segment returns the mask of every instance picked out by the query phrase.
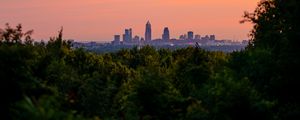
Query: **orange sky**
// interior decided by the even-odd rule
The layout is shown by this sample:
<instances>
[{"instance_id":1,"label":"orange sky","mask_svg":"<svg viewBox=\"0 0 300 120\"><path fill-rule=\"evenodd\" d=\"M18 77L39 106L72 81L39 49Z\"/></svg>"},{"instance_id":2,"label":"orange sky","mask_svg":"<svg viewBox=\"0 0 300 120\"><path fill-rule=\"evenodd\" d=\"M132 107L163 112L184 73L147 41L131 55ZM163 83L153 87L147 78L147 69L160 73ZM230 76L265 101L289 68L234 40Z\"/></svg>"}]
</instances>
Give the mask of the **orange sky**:
<instances>
[{"instance_id":1,"label":"orange sky","mask_svg":"<svg viewBox=\"0 0 300 120\"><path fill-rule=\"evenodd\" d=\"M91 40L108 41L112 40L114 34L123 34L124 28L133 28L133 34L135 35L144 36L145 26L147 20L151 21L153 32L153 38L161 38L162 31L165 26L169 27L171 36L173 38L178 38L179 34L183 34L189 31L194 31L195 34L205 35L206 34L216 34L217 39L232 39L236 40L247 39L247 35L251 29L251 24L239 24L244 11L253 11L259 0L0 0L0 27L3 28L5 23L9 23L14 26L18 23L22 23L25 29L35 29L34 38L48 40L49 37L56 35L62 25L64 28L64 34L66 39L70 39L90 41Z\"/></svg>"}]
</instances>

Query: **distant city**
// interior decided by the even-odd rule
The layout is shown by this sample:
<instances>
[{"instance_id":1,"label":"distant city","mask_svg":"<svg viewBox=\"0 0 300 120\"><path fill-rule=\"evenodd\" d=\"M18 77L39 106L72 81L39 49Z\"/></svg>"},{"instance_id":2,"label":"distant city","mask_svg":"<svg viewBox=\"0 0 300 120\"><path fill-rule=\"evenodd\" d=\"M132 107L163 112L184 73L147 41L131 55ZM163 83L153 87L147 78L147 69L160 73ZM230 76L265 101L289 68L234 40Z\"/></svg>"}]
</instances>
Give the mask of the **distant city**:
<instances>
[{"instance_id":1,"label":"distant city","mask_svg":"<svg viewBox=\"0 0 300 120\"><path fill-rule=\"evenodd\" d=\"M214 35L204 35L202 36L198 34L194 35L194 31L189 31L185 34L180 35L178 39L171 39L170 36L169 28L165 27L163 30L162 37L158 39L152 39L152 33L151 24L149 20L146 24L145 34L144 38L136 35L133 38L133 31L131 28L127 29L125 29L125 33L122 36L122 42L121 39L121 35L114 35L114 39L111 43L111 44L116 45L156 45L154 46L161 45L187 45L195 44L196 42L201 45L228 45L233 44L248 43L247 39L242 41L241 42L229 40L216 40L216 36Z\"/></svg>"},{"instance_id":2,"label":"distant city","mask_svg":"<svg viewBox=\"0 0 300 120\"><path fill-rule=\"evenodd\" d=\"M196 34L195 35L193 31L187 31L187 33L180 35L179 38L170 38L170 31L168 27L164 27L162 30L162 34L161 38L156 39L152 39L152 30L150 21L147 21L146 25L145 26L145 33L144 37L141 37L137 35L133 35L133 29L131 28L125 29L123 35L114 35L113 38L112 42L108 43L103 43L91 42L87 43L73 42L73 46L77 48L82 47L92 51L103 52L109 52L114 51L125 48L131 48L135 46L139 47L147 45L150 45L159 48L168 48L173 49L182 48L184 47L198 45L203 48L212 51L221 51L228 52L235 51L243 49L248 44L248 40L235 41L231 40L218 40L216 39L216 35L212 34L213 35L202 35ZM122 36L122 40L121 42L121 38Z\"/></svg>"}]
</instances>

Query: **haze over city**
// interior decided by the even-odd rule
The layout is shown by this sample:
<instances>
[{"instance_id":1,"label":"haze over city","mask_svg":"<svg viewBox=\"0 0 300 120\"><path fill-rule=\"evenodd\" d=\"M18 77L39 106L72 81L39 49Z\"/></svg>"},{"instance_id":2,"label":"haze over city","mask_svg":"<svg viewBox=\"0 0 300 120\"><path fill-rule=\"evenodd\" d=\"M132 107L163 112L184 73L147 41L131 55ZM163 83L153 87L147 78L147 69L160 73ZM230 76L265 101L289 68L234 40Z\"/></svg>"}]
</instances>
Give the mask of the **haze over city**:
<instances>
[{"instance_id":1,"label":"haze over city","mask_svg":"<svg viewBox=\"0 0 300 120\"><path fill-rule=\"evenodd\" d=\"M35 33L32 35L36 39L41 39L48 40L50 36L55 36L62 25L64 28L64 38L85 41L108 41L112 40L114 34L122 34L125 28L132 28L135 35L143 36L145 32L145 21L150 20L152 24L153 39L160 38L164 27L170 27L170 38L177 38L188 31L193 31L198 34L213 34L217 35L219 39L226 39L239 40L248 39L247 35L251 29L252 25L248 23L246 24L240 24L239 21L243 19L242 17L244 11L253 11L259 0L228 0L224 1L192 0L122 0L54 0L50 1L30 0L23 1L15 0L0 0L0 27L3 28L5 23L9 23L13 26L19 23L23 24L24 27L30 29L34 29Z\"/></svg>"}]
</instances>

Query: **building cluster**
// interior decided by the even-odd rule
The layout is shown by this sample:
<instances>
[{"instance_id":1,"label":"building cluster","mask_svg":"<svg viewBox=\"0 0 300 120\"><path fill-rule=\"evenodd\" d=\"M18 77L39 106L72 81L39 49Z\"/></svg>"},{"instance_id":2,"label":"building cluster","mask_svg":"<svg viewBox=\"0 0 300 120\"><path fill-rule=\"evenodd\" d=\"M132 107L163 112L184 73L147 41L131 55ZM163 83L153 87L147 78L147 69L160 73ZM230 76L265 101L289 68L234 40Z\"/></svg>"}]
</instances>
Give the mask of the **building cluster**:
<instances>
[{"instance_id":1,"label":"building cluster","mask_svg":"<svg viewBox=\"0 0 300 120\"><path fill-rule=\"evenodd\" d=\"M216 36L214 35L206 35L202 36L198 34L194 34L194 32L193 31L189 31L185 34L179 36L179 39L171 39L170 36L170 31L168 27L164 27L162 35L160 39L152 39L152 33L151 24L148 20L145 27L145 34L143 39L143 37L135 36L133 38L133 33L131 28L127 29L125 29L125 33L122 36L122 42L121 39L121 35L116 35L114 36L114 40L112 41L112 45L141 45L145 44L156 45L180 45L195 44L196 42L203 45L212 45L227 44L227 41L224 42L224 40L216 40Z\"/></svg>"},{"instance_id":2,"label":"building cluster","mask_svg":"<svg viewBox=\"0 0 300 120\"><path fill-rule=\"evenodd\" d=\"M125 44L134 44L146 42L150 42L152 39L152 33L151 24L149 21L146 23L145 38L145 39L142 37L137 36L137 35L133 37L133 35L132 28L126 29L125 28L125 32L122 37L123 39L121 42L121 36L119 35L114 35L114 41L113 39L112 44L116 45Z\"/></svg>"},{"instance_id":3,"label":"building cluster","mask_svg":"<svg viewBox=\"0 0 300 120\"><path fill-rule=\"evenodd\" d=\"M114 35L114 40L110 43L102 42L104 43L96 42L76 42L72 39L72 47L75 48L84 48L91 51L104 52L114 51L119 50L125 48L133 48L131 47L136 46L140 47L146 45L151 45L158 48L166 48L175 49L193 45L197 44L208 50L217 51L232 51L244 49L247 44L248 46L248 40L239 41L227 40L216 40L216 39L215 35L206 35L202 36L198 34L194 34L194 32L189 30L186 34L180 35L178 39L172 39L170 36L170 31L168 27L164 27L161 36L161 38L157 39L152 39L152 32L151 23L148 21L146 24L145 28L145 33L143 37L137 36L138 35L133 35L133 30L130 28L124 30L124 34L122 35Z\"/></svg>"},{"instance_id":4,"label":"building cluster","mask_svg":"<svg viewBox=\"0 0 300 120\"><path fill-rule=\"evenodd\" d=\"M202 36L198 34L194 35L194 32L192 31L188 31L187 34L181 35L180 34L179 40L209 40L213 41L217 39L216 38L215 35L206 35L202 37Z\"/></svg>"}]
</instances>

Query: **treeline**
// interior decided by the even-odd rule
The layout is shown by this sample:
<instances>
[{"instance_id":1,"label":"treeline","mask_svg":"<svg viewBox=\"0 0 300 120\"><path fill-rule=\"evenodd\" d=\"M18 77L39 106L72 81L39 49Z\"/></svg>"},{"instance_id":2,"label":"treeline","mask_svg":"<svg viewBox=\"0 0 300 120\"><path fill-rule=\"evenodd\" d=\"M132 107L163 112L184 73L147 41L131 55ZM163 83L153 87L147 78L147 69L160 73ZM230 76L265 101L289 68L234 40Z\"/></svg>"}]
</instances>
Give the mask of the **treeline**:
<instances>
[{"instance_id":1,"label":"treeline","mask_svg":"<svg viewBox=\"0 0 300 120\"><path fill-rule=\"evenodd\" d=\"M63 39L63 31L60 30L58 36L50 39L48 43L34 42L31 37L32 31L23 32L20 24L15 29L8 25L0 33L0 51L1 103L1 119L56 120L112 119L129 120L191 120L195 119L224 120L242 120L264 119L287 120L300 118L300 109L299 98L300 84L298 75L300 66L299 39L299 2L295 0L285 1L278 0L270 1L261 2L254 13L245 13L245 21L251 21L255 26L251 33L252 39L245 51L231 53L215 52L209 52L202 49L197 45L172 51L167 49L156 49L150 46L140 48L124 49L114 53L96 54L80 49L72 49L71 43Z\"/></svg>"},{"instance_id":2,"label":"treeline","mask_svg":"<svg viewBox=\"0 0 300 120\"><path fill-rule=\"evenodd\" d=\"M98 45L93 47L86 46L82 47L80 47L85 49L88 51L100 54L108 53L113 52L117 52L123 49L131 49L140 45L119 45L106 44L102 45ZM203 50L210 51L221 51L227 53L229 53L235 51L239 51L244 50L247 45L246 44L242 44L240 45L223 45L219 46L215 45L215 46L202 45L201 47ZM192 45L176 45L172 46L168 45L150 45L157 49L167 49L172 51L173 50L184 48L191 46ZM80 48L75 45L73 45L73 47L75 46L78 48Z\"/></svg>"}]
</instances>

